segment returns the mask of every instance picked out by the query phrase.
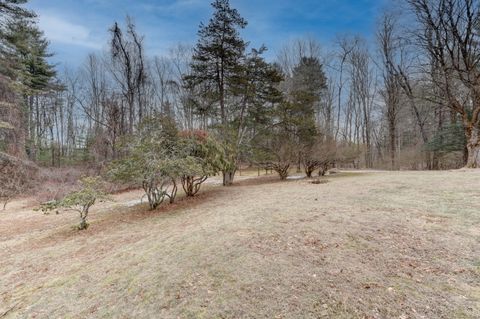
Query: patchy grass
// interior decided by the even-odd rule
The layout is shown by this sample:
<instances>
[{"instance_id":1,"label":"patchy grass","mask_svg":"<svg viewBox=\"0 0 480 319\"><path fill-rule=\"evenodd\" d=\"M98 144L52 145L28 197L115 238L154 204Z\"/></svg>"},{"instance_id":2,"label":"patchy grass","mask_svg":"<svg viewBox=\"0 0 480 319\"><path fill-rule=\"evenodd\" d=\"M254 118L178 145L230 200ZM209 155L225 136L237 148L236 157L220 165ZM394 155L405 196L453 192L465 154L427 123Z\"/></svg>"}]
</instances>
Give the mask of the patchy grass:
<instances>
[{"instance_id":1,"label":"patchy grass","mask_svg":"<svg viewBox=\"0 0 480 319\"><path fill-rule=\"evenodd\" d=\"M51 215L45 216L16 203L0 217L0 317L14 318L21 317L50 318L54 317L97 318L338 318L476 318L480 317L480 172L476 171L453 171L449 172L370 172L366 174L348 173L328 176L329 183L319 186L308 180L278 181L272 176L243 180L233 187L225 188L209 183L198 198L187 200L148 213L144 204L128 207L128 203L141 196L138 191L115 195L116 203L104 203L93 210L90 229L80 232L70 229L78 217L73 214Z\"/></svg>"}]
</instances>

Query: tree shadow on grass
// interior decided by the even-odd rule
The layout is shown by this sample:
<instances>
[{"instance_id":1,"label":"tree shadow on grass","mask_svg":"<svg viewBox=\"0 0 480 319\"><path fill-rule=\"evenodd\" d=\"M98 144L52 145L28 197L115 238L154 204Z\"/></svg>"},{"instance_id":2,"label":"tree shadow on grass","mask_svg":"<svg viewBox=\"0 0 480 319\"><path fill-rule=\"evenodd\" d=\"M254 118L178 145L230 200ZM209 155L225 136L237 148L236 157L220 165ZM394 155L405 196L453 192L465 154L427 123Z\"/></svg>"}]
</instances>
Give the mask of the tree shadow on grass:
<instances>
[{"instance_id":1,"label":"tree shadow on grass","mask_svg":"<svg viewBox=\"0 0 480 319\"><path fill-rule=\"evenodd\" d=\"M234 183L231 187L235 187L254 186L272 184L283 183L295 181L296 180L282 180L276 175L270 175L268 176L263 176L252 178L247 179L235 182Z\"/></svg>"}]
</instances>

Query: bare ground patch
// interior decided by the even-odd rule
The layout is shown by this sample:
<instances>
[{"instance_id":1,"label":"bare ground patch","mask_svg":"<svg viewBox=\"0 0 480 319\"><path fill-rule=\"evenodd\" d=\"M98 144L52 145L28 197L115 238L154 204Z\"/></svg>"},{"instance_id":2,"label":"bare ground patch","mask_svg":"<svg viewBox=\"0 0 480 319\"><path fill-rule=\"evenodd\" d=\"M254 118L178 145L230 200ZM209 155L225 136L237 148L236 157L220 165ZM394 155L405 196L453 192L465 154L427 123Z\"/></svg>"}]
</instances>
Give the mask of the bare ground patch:
<instances>
[{"instance_id":1,"label":"bare ground patch","mask_svg":"<svg viewBox=\"0 0 480 319\"><path fill-rule=\"evenodd\" d=\"M70 227L78 217L70 214L45 216L24 208L0 214L0 316L49 318L53 317L224 318L478 318L480 314L480 205L478 199L480 172L414 172L350 174L341 178L330 176L327 184L315 185L306 180L278 183L271 177L241 181L237 187L222 188L212 185L207 187L200 197L147 213L143 205L127 207L123 204L137 198L139 193L132 192L116 195L118 203L106 203L94 210L91 228L85 232L73 232Z\"/></svg>"}]
</instances>

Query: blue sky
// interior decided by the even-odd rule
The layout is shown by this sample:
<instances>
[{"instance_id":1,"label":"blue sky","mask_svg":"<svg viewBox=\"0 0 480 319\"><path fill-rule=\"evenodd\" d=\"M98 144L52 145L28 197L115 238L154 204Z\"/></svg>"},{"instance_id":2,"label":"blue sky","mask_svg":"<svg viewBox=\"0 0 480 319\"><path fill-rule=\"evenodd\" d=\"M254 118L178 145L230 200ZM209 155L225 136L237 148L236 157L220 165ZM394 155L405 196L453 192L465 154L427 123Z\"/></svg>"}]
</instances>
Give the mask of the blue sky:
<instances>
[{"instance_id":1,"label":"blue sky","mask_svg":"<svg viewBox=\"0 0 480 319\"><path fill-rule=\"evenodd\" d=\"M75 67L81 64L88 53L106 48L108 40L108 28L116 21L123 22L127 14L133 17L140 33L145 35L145 43L149 55L162 55L178 42L187 43L195 43L198 26L201 21L207 22L212 12L209 0L30 0L29 7L38 13L40 26L51 43L51 49L55 54L53 61L61 66L68 65ZM304 36L317 37L324 47L329 47L336 35L344 33L356 33L370 38L374 31L378 12L386 6L387 0L231 0L231 5L239 10L242 16L248 20L249 24L242 35L256 47L265 44L269 49L269 58L273 57L277 49L290 40Z\"/></svg>"}]
</instances>

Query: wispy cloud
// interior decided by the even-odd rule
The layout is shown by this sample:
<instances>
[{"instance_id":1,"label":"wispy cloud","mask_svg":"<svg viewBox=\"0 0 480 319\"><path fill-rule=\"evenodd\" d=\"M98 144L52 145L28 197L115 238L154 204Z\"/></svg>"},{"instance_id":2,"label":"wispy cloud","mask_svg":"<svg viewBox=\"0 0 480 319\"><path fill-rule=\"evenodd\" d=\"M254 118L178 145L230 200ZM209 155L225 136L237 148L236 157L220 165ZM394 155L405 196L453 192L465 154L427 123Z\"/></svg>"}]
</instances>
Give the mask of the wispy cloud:
<instances>
[{"instance_id":1,"label":"wispy cloud","mask_svg":"<svg viewBox=\"0 0 480 319\"><path fill-rule=\"evenodd\" d=\"M122 23L127 14L134 18L140 34L145 35L146 52L150 55L168 54L168 48L175 46L179 42L195 44L199 22L208 22L212 12L210 4L213 0L43 0L30 0L27 5L40 15L39 24L52 44L52 49L56 54L55 59L60 62L78 64L87 53L104 48L108 45L108 29L115 20ZM255 48L265 43L270 50L266 53L268 58L274 58L279 49L292 38L310 35L318 39L327 47L339 33L358 33L367 37L373 33L376 12L384 4L395 0L230 0L232 5L250 22L242 34Z\"/></svg>"},{"instance_id":2,"label":"wispy cloud","mask_svg":"<svg viewBox=\"0 0 480 319\"><path fill-rule=\"evenodd\" d=\"M85 26L67 21L64 17L49 13L39 13L39 26L44 31L47 38L53 43L57 43L66 45L86 47L92 49L99 49L102 47L102 43L94 37L92 31Z\"/></svg>"}]
</instances>

